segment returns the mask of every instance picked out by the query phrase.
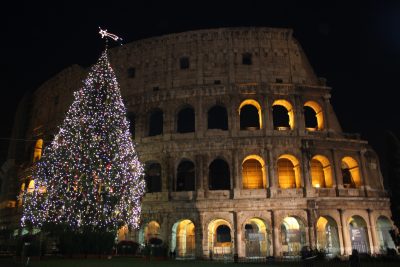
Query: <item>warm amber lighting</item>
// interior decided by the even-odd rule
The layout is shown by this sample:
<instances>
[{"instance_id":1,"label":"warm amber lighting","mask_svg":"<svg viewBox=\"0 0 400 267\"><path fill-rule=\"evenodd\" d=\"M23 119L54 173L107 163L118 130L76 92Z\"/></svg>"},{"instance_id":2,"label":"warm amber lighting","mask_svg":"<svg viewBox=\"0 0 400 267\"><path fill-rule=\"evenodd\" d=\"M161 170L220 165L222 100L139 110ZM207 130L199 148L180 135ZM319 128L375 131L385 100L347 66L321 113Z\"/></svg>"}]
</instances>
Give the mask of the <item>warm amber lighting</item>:
<instances>
[{"instance_id":1,"label":"warm amber lighting","mask_svg":"<svg viewBox=\"0 0 400 267\"><path fill-rule=\"evenodd\" d=\"M342 170L346 170L346 169L350 172L351 176L351 179L357 189L358 187L362 186L360 173L357 161L354 158L347 156L342 159L342 163L341 166Z\"/></svg>"},{"instance_id":2,"label":"warm amber lighting","mask_svg":"<svg viewBox=\"0 0 400 267\"><path fill-rule=\"evenodd\" d=\"M224 225L232 229L232 228L229 223L225 220L221 219L216 219L211 222L208 226L208 242L209 248L212 252L216 247L224 247L228 248L234 245L230 242L217 242L217 228L222 225ZM223 251L227 252L231 251L225 250ZM231 235L232 237L232 232Z\"/></svg>"},{"instance_id":3,"label":"warm amber lighting","mask_svg":"<svg viewBox=\"0 0 400 267\"><path fill-rule=\"evenodd\" d=\"M256 155L251 155L246 157L243 161L242 166L242 174L243 188L246 189L261 189L266 187L266 177L265 164L262 158Z\"/></svg>"},{"instance_id":4,"label":"warm amber lighting","mask_svg":"<svg viewBox=\"0 0 400 267\"><path fill-rule=\"evenodd\" d=\"M160 226L158 222L154 221L151 221L145 226L144 231L144 236L147 243L151 238L158 238L160 230Z\"/></svg>"},{"instance_id":5,"label":"warm amber lighting","mask_svg":"<svg viewBox=\"0 0 400 267\"><path fill-rule=\"evenodd\" d=\"M320 155L317 155L312 158L310 165L311 165L311 170L312 186L316 188L322 187L326 187L329 188L333 186L332 179L332 175L330 163L328 159L324 156Z\"/></svg>"},{"instance_id":6,"label":"warm amber lighting","mask_svg":"<svg viewBox=\"0 0 400 267\"><path fill-rule=\"evenodd\" d=\"M31 193L33 192L35 188L35 184L34 180L31 180L29 183L27 190L27 193Z\"/></svg>"},{"instance_id":7,"label":"warm amber lighting","mask_svg":"<svg viewBox=\"0 0 400 267\"><path fill-rule=\"evenodd\" d=\"M43 143L43 139L38 139L35 145L34 152L33 160L34 162L38 160L40 160L42 153Z\"/></svg>"},{"instance_id":8,"label":"warm amber lighting","mask_svg":"<svg viewBox=\"0 0 400 267\"><path fill-rule=\"evenodd\" d=\"M118 239L118 241L127 240L128 238L128 233L129 231L127 225L122 226L120 229L119 229L117 233Z\"/></svg>"},{"instance_id":9,"label":"warm amber lighting","mask_svg":"<svg viewBox=\"0 0 400 267\"><path fill-rule=\"evenodd\" d=\"M240 116L241 109L246 105L251 105L255 107L258 111L259 121L260 129L262 129L262 112L260 104L255 100L251 99L247 99L243 101L242 102L240 105L238 111Z\"/></svg>"},{"instance_id":10,"label":"warm amber lighting","mask_svg":"<svg viewBox=\"0 0 400 267\"><path fill-rule=\"evenodd\" d=\"M294 129L294 114L292 105L286 100L281 99L279 100L275 100L272 105L273 106L277 105L282 106L286 109L289 117L289 123L290 129ZM281 130L287 130L282 128Z\"/></svg>"},{"instance_id":11,"label":"warm amber lighting","mask_svg":"<svg viewBox=\"0 0 400 267\"><path fill-rule=\"evenodd\" d=\"M176 231L176 244L177 248L176 249L178 253L178 256L183 257L187 255L191 255L194 254L195 246L195 227L192 221L186 219L186 220L181 221L178 225Z\"/></svg>"},{"instance_id":12,"label":"warm amber lighting","mask_svg":"<svg viewBox=\"0 0 400 267\"><path fill-rule=\"evenodd\" d=\"M308 101L303 105L312 108L316 114L317 124L317 130L322 130L324 127L324 118L322 109L318 103L314 101ZM311 131L316 129L311 128L307 128L307 130Z\"/></svg>"},{"instance_id":13,"label":"warm amber lighting","mask_svg":"<svg viewBox=\"0 0 400 267\"><path fill-rule=\"evenodd\" d=\"M301 187L301 183L300 170L299 162L295 157L291 155L286 154L279 157L277 162L278 172L279 187L284 189L291 188L299 188Z\"/></svg>"}]
</instances>

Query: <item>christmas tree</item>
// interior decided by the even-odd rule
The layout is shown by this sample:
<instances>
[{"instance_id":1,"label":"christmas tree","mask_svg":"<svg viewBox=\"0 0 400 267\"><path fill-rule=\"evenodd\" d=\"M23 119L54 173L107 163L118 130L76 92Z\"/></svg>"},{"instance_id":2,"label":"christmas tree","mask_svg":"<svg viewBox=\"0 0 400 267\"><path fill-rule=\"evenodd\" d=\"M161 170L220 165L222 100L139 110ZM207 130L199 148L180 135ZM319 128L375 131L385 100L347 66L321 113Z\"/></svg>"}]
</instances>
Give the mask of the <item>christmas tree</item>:
<instances>
[{"instance_id":1,"label":"christmas tree","mask_svg":"<svg viewBox=\"0 0 400 267\"><path fill-rule=\"evenodd\" d=\"M129 129L129 123L126 118L126 111L121 96L118 83L109 62L106 49L92 68L84 82L83 87L74 93L74 99L58 132L51 144L45 150L42 157L35 166L32 176L35 181L35 188L33 192L24 194L24 204L23 215L21 220L22 226L31 226L39 228L48 223L67 225L72 229L85 229L114 231L123 225L127 225L131 228L137 228L139 223L141 208L141 199L145 191L145 183L143 177L143 166L138 159Z\"/></svg>"}]
</instances>

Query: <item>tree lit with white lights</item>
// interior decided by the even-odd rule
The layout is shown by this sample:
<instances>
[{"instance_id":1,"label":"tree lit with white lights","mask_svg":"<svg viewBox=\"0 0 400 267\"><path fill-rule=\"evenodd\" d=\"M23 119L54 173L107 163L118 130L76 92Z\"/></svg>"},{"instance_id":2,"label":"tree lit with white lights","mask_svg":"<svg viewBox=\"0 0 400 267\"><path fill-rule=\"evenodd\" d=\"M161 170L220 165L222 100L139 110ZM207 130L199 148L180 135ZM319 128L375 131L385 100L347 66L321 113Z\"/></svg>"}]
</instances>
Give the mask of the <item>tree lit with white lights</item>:
<instances>
[{"instance_id":1,"label":"tree lit with white lights","mask_svg":"<svg viewBox=\"0 0 400 267\"><path fill-rule=\"evenodd\" d=\"M24 194L24 208L21 222L23 226L31 226L39 228L46 223L64 224L74 229L86 229L114 231L124 224L134 228L138 228L141 210L141 200L145 190L145 183L143 177L143 166L138 159L129 129L129 123L126 118L126 111L121 96L118 83L111 67L105 50L97 62L92 68L81 89L74 93L74 100L57 134L51 144L45 150L42 157L34 168L32 177L35 181L35 188L32 192Z\"/></svg>"}]
</instances>

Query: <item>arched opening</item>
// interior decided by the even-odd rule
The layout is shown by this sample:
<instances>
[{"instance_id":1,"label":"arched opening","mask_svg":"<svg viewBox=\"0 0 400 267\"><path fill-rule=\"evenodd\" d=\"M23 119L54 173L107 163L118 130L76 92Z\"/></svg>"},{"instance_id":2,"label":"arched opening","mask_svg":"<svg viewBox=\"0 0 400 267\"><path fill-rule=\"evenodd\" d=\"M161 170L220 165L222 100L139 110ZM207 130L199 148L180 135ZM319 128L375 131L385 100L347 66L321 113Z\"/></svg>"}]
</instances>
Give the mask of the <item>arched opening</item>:
<instances>
[{"instance_id":1,"label":"arched opening","mask_svg":"<svg viewBox=\"0 0 400 267\"><path fill-rule=\"evenodd\" d=\"M315 155L311 160L310 164L311 170L312 186L315 188L330 188L333 186L332 177L332 172L329 160L325 157L321 155Z\"/></svg>"},{"instance_id":2,"label":"arched opening","mask_svg":"<svg viewBox=\"0 0 400 267\"><path fill-rule=\"evenodd\" d=\"M191 220L186 219L175 223L172 228L171 251L175 251L177 256L180 258L195 258L195 226Z\"/></svg>"},{"instance_id":3,"label":"arched opening","mask_svg":"<svg viewBox=\"0 0 400 267\"><path fill-rule=\"evenodd\" d=\"M159 109L158 109L151 111L149 117L149 130L148 135L150 136L154 136L163 134L163 111Z\"/></svg>"},{"instance_id":4,"label":"arched opening","mask_svg":"<svg viewBox=\"0 0 400 267\"><path fill-rule=\"evenodd\" d=\"M178 112L177 121L177 132L180 133L185 133L194 132L195 130L195 113L193 108L191 107L185 107Z\"/></svg>"},{"instance_id":5,"label":"arched opening","mask_svg":"<svg viewBox=\"0 0 400 267\"><path fill-rule=\"evenodd\" d=\"M284 189L291 188L299 188L301 187L301 183L300 170L299 161L294 156L285 154L285 155L280 156L277 162L278 174L279 187Z\"/></svg>"},{"instance_id":6,"label":"arched opening","mask_svg":"<svg viewBox=\"0 0 400 267\"><path fill-rule=\"evenodd\" d=\"M226 108L218 105L217 105L208 110L208 129L213 129L228 130L228 117Z\"/></svg>"},{"instance_id":7,"label":"arched opening","mask_svg":"<svg viewBox=\"0 0 400 267\"><path fill-rule=\"evenodd\" d=\"M159 240L163 241L162 240L160 236L160 225L158 222L154 221L151 221L145 225L140 233L139 238L139 243L144 244L160 243L159 242Z\"/></svg>"},{"instance_id":8,"label":"arched opening","mask_svg":"<svg viewBox=\"0 0 400 267\"><path fill-rule=\"evenodd\" d=\"M253 130L262 129L262 118L261 107L257 101L250 99L246 99L248 100L243 101L240 106L239 108L240 122L240 129L243 130Z\"/></svg>"},{"instance_id":9,"label":"arched opening","mask_svg":"<svg viewBox=\"0 0 400 267\"><path fill-rule=\"evenodd\" d=\"M243 160L242 167L242 176L243 188L246 189L261 189L266 188L266 175L265 164L262 158L256 155L250 155Z\"/></svg>"},{"instance_id":10,"label":"arched opening","mask_svg":"<svg viewBox=\"0 0 400 267\"><path fill-rule=\"evenodd\" d=\"M195 189L195 166L193 162L188 160L185 160L180 162L177 169L177 180L176 191L194 191Z\"/></svg>"},{"instance_id":11,"label":"arched opening","mask_svg":"<svg viewBox=\"0 0 400 267\"><path fill-rule=\"evenodd\" d=\"M396 246L393 241L392 237L390 233L393 229L392 225L389 219L383 216L380 216L377 220L376 227L377 237L378 235L380 253L382 254L386 254L389 248L390 249L394 249L397 247Z\"/></svg>"},{"instance_id":12,"label":"arched opening","mask_svg":"<svg viewBox=\"0 0 400 267\"><path fill-rule=\"evenodd\" d=\"M367 225L365 221L362 217L356 215L351 217L348 222L349 224L350 237L352 248L352 249L356 249L359 253L369 253L369 247L368 234Z\"/></svg>"},{"instance_id":13,"label":"arched opening","mask_svg":"<svg viewBox=\"0 0 400 267\"><path fill-rule=\"evenodd\" d=\"M232 256L233 250L233 246L231 228L230 224L226 221L221 219L217 219L209 223L208 230L208 238L209 252L211 253L210 257L216 258L228 256Z\"/></svg>"},{"instance_id":14,"label":"arched opening","mask_svg":"<svg viewBox=\"0 0 400 267\"><path fill-rule=\"evenodd\" d=\"M230 176L229 165L222 159L215 159L209 166L209 189L212 190L230 190Z\"/></svg>"},{"instance_id":15,"label":"arched opening","mask_svg":"<svg viewBox=\"0 0 400 267\"><path fill-rule=\"evenodd\" d=\"M318 103L313 101L309 101L304 104L304 111L305 125L306 129L310 131L321 130L324 128L324 119L322 109Z\"/></svg>"},{"instance_id":16,"label":"arched opening","mask_svg":"<svg viewBox=\"0 0 400 267\"><path fill-rule=\"evenodd\" d=\"M343 179L343 186L346 188L359 188L362 184L361 185L361 180L360 173L357 161L354 158L350 157L344 157L341 162L341 167Z\"/></svg>"},{"instance_id":17,"label":"arched opening","mask_svg":"<svg viewBox=\"0 0 400 267\"><path fill-rule=\"evenodd\" d=\"M34 180L30 180L29 185L28 183L27 193L33 193L33 192L35 189L35 182Z\"/></svg>"},{"instance_id":18,"label":"arched opening","mask_svg":"<svg viewBox=\"0 0 400 267\"><path fill-rule=\"evenodd\" d=\"M120 227L118 230L117 234L118 242L125 240L129 240L128 239L129 230L127 225L123 225L125 226Z\"/></svg>"},{"instance_id":19,"label":"arched opening","mask_svg":"<svg viewBox=\"0 0 400 267\"><path fill-rule=\"evenodd\" d=\"M283 256L299 256L302 247L306 245L306 237L305 226L301 220L294 217L286 217L283 221L281 225L281 236L282 248Z\"/></svg>"},{"instance_id":20,"label":"arched opening","mask_svg":"<svg viewBox=\"0 0 400 267\"><path fill-rule=\"evenodd\" d=\"M136 118L134 113L130 112L127 115L128 120L129 124L129 130L131 134L133 140L134 138L135 140L135 130L136 120L135 120Z\"/></svg>"},{"instance_id":21,"label":"arched opening","mask_svg":"<svg viewBox=\"0 0 400 267\"><path fill-rule=\"evenodd\" d=\"M318 220L316 225L317 231L317 249L325 251L326 255L329 257L334 257L340 253L340 245L337 225L334 219L328 216L321 217L320 216Z\"/></svg>"},{"instance_id":22,"label":"arched opening","mask_svg":"<svg viewBox=\"0 0 400 267\"><path fill-rule=\"evenodd\" d=\"M145 168L145 172L146 192L149 193L157 192L161 192L161 165L158 163L146 163Z\"/></svg>"},{"instance_id":23,"label":"arched opening","mask_svg":"<svg viewBox=\"0 0 400 267\"><path fill-rule=\"evenodd\" d=\"M279 130L285 130L294 129L294 114L292 105L287 101L285 100L275 100L272 105L273 117L273 121L274 129Z\"/></svg>"},{"instance_id":24,"label":"arched opening","mask_svg":"<svg viewBox=\"0 0 400 267\"><path fill-rule=\"evenodd\" d=\"M38 139L35 144L34 150L33 161L34 162L38 161L38 159L39 161L42 155L43 143L43 139Z\"/></svg>"},{"instance_id":25,"label":"arched opening","mask_svg":"<svg viewBox=\"0 0 400 267\"><path fill-rule=\"evenodd\" d=\"M256 218L252 218L246 222L244 226L245 240L245 244L246 248L245 250L245 254L247 258L264 258L270 255L269 250L270 242L268 233L266 225L263 220Z\"/></svg>"}]
</instances>

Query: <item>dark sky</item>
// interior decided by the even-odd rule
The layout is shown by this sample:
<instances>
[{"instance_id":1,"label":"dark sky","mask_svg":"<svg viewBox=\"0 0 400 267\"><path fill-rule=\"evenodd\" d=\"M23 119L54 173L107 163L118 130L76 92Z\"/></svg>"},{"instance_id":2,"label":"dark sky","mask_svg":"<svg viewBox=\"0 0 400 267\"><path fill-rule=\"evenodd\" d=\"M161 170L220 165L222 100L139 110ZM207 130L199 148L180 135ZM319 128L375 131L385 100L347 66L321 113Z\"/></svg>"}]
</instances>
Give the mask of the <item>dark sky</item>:
<instances>
[{"instance_id":1,"label":"dark sky","mask_svg":"<svg viewBox=\"0 0 400 267\"><path fill-rule=\"evenodd\" d=\"M95 62L101 51L103 44L98 35L98 26L102 26L124 38L128 42L157 35L199 29L234 26L250 26L289 27L294 29L294 34L303 47L317 75L327 79L327 84L333 88L331 101L345 132L360 133L363 138L369 141L383 158L384 148L384 134L387 129L400 135L398 90L400 74L400 1L249 1L183 1L179 4L168 1L140 1L110 1L55 1L49 5L41 4L37 1L21 1L11 6L1 6L1 77L2 99L0 107L3 121L0 131L1 138L9 137L11 131L16 105L24 93L37 87L52 76L71 64L79 64L87 67ZM0 138L0 159L4 159L7 141Z\"/></svg>"}]
</instances>

